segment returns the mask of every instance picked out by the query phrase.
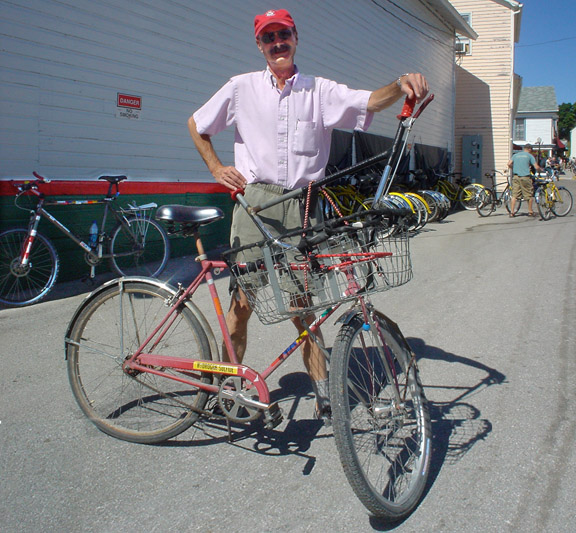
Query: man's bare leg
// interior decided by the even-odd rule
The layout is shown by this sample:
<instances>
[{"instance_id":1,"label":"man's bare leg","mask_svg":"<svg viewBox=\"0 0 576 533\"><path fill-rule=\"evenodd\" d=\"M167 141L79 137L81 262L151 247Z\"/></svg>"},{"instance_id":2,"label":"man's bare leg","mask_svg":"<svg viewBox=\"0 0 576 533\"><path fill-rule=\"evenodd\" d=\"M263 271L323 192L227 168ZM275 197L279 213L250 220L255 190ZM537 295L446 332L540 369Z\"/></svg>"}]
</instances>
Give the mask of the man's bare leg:
<instances>
[{"instance_id":1,"label":"man's bare leg","mask_svg":"<svg viewBox=\"0 0 576 533\"><path fill-rule=\"evenodd\" d=\"M249 305L246 296L242 290L236 289L232 294L229 310L226 317L226 322L228 330L230 334L232 343L238 362L241 363L245 354L247 345L248 323L252 310ZM224 344L222 350L224 361L230 361L229 354Z\"/></svg>"}]
</instances>

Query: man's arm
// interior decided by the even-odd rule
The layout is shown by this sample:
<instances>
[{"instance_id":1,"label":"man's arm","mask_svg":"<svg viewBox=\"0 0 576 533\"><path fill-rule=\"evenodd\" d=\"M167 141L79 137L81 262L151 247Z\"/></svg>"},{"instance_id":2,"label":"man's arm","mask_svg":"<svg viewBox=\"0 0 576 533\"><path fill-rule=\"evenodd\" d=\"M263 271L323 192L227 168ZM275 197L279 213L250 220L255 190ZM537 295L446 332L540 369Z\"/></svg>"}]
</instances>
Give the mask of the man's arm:
<instances>
[{"instance_id":1,"label":"man's arm","mask_svg":"<svg viewBox=\"0 0 576 533\"><path fill-rule=\"evenodd\" d=\"M240 189L244 188L247 182L243 175L234 166L224 166L215 151L209 135L198 133L197 127L193 117L190 117L188 121L188 128L197 150L204 161L208 169L214 177L217 182L232 190Z\"/></svg>"},{"instance_id":2,"label":"man's arm","mask_svg":"<svg viewBox=\"0 0 576 533\"><path fill-rule=\"evenodd\" d=\"M398 80L391 83L372 92L368 104L368 112L379 112L393 104L404 94L411 98L415 96L418 102L422 101L426 96L429 90L427 81L423 75L418 73L403 74Z\"/></svg>"}]
</instances>

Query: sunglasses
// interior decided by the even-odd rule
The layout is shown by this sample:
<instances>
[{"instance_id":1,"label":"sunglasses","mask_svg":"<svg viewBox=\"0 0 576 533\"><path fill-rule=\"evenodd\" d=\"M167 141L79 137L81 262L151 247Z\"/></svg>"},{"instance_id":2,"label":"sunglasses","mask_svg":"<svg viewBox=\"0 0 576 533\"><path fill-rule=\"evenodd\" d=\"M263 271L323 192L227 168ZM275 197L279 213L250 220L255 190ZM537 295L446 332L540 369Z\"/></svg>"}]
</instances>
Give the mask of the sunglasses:
<instances>
[{"instance_id":1,"label":"sunglasses","mask_svg":"<svg viewBox=\"0 0 576 533\"><path fill-rule=\"evenodd\" d=\"M293 30L286 28L275 32L268 32L264 33L260 36L260 40L265 44L270 44L276 41L276 36L280 41L284 41L289 39L293 34Z\"/></svg>"}]
</instances>

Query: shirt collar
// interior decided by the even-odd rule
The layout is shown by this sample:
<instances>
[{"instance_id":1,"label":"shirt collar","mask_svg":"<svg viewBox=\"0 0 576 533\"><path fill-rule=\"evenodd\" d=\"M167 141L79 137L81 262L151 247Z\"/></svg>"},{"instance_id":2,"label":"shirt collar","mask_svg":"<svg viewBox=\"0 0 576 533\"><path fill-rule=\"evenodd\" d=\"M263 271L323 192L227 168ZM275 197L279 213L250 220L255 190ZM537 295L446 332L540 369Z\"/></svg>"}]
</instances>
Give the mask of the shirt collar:
<instances>
[{"instance_id":1,"label":"shirt collar","mask_svg":"<svg viewBox=\"0 0 576 533\"><path fill-rule=\"evenodd\" d=\"M300 78L299 69L295 64L295 73L293 76L286 80L286 85L294 87L298 85L298 81ZM265 79L269 80L273 88L277 88L277 82L276 78L268 66L266 67L265 74Z\"/></svg>"}]
</instances>

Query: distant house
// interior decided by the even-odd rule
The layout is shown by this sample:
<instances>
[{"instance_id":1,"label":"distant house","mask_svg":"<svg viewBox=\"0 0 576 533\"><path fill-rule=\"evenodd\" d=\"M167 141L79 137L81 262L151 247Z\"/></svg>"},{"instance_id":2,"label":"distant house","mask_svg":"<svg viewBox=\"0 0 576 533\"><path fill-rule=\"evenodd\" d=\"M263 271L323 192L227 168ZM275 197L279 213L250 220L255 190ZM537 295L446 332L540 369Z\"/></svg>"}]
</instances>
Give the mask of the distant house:
<instances>
[{"instance_id":1,"label":"distant house","mask_svg":"<svg viewBox=\"0 0 576 533\"><path fill-rule=\"evenodd\" d=\"M456 43L456 82L454 167L456 171L460 171L478 181L482 180L484 174L494 169L504 170L510 157L512 149L512 127L522 79L514 74L514 45L519 39L523 4L510 0L451 0L452 4L479 36L474 42L462 35Z\"/></svg>"},{"instance_id":2,"label":"distant house","mask_svg":"<svg viewBox=\"0 0 576 533\"><path fill-rule=\"evenodd\" d=\"M513 141L516 149L527 143L531 144L545 156L558 149L565 149L564 144L557 138L558 107L554 86L540 86L536 87L522 87L514 127Z\"/></svg>"}]
</instances>

